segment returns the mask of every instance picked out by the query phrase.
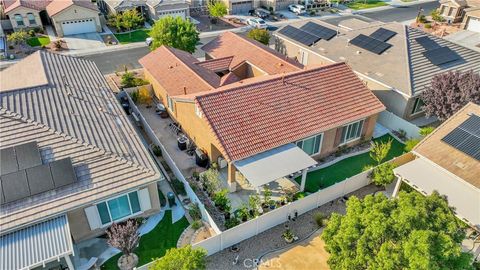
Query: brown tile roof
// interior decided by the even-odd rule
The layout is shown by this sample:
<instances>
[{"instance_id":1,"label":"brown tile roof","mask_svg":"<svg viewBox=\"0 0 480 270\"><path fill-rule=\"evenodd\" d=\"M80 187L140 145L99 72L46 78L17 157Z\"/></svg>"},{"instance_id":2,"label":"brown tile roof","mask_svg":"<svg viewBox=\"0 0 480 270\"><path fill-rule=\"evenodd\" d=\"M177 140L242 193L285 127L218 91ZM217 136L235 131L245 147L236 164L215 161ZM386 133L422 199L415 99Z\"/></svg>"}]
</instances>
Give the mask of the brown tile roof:
<instances>
[{"instance_id":1,"label":"brown tile roof","mask_svg":"<svg viewBox=\"0 0 480 270\"><path fill-rule=\"evenodd\" d=\"M229 70L231 62L232 62L233 58L233 56L229 56L220 58L217 59L213 59L195 63L198 65L208 69L214 72L220 71Z\"/></svg>"},{"instance_id":2,"label":"brown tile roof","mask_svg":"<svg viewBox=\"0 0 480 270\"><path fill-rule=\"evenodd\" d=\"M25 7L40 11L45 9L52 1L53 0L37 0L33 1L29 0L18 0L14 1L4 1L5 10L5 14L17 8L18 7Z\"/></svg>"},{"instance_id":3,"label":"brown tile roof","mask_svg":"<svg viewBox=\"0 0 480 270\"><path fill-rule=\"evenodd\" d=\"M212 90L220 86L220 77L212 71L197 64L198 60L189 53L176 49L162 46L140 59L139 62L143 67L147 71L154 77L170 96L174 96L194 93Z\"/></svg>"},{"instance_id":4,"label":"brown tile roof","mask_svg":"<svg viewBox=\"0 0 480 270\"><path fill-rule=\"evenodd\" d=\"M82 7L96 11L98 11L98 7L89 0L53 0L46 8L47 12L49 16L53 16L71 6L74 5Z\"/></svg>"},{"instance_id":5,"label":"brown tile roof","mask_svg":"<svg viewBox=\"0 0 480 270\"><path fill-rule=\"evenodd\" d=\"M229 161L239 160L253 155L327 130L366 117L384 110L384 106L344 62L326 66L287 74L264 77L262 81L256 81L252 83L238 82L218 89L214 92L196 96L196 100L209 124L223 148L223 151Z\"/></svg>"},{"instance_id":6,"label":"brown tile roof","mask_svg":"<svg viewBox=\"0 0 480 270\"><path fill-rule=\"evenodd\" d=\"M480 162L474 158L458 150L441 140L445 136L462 123L472 114L480 116L480 106L470 102L454 115L447 120L428 136L413 148L413 151L421 156L428 159L467 182L480 189Z\"/></svg>"},{"instance_id":7,"label":"brown tile roof","mask_svg":"<svg viewBox=\"0 0 480 270\"><path fill-rule=\"evenodd\" d=\"M278 74L300 70L304 67L299 63L289 59L285 56L266 46L260 43L231 32L226 32L224 33L202 47L204 51L214 58L221 58L229 56L234 56L230 67L236 66L242 62L247 61L270 75Z\"/></svg>"},{"instance_id":8,"label":"brown tile roof","mask_svg":"<svg viewBox=\"0 0 480 270\"><path fill-rule=\"evenodd\" d=\"M221 79L221 86L222 86L233 83L240 81L240 77L239 79L238 76L234 75L236 74L232 72L231 73L224 75Z\"/></svg>"}]
</instances>

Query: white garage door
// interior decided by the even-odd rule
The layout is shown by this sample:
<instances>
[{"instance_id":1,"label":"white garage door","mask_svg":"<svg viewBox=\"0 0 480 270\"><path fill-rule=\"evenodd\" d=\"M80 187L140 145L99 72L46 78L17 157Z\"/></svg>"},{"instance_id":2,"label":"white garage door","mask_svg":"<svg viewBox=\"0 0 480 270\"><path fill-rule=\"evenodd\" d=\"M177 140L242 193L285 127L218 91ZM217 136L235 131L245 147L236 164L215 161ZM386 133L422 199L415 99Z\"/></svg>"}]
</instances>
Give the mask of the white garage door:
<instances>
[{"instance_id":1,"label":"white garage door","mask_svg":"<svg viewBox=\"0 0 480 270\"><path fill-rule=\"evenodd\" d=\"M468 21L467 31L468 30L473 31L475 32L479 32L480 34L480 19L478 18L470 17Z\"/></svg>"},{"instance_id":2,"label":"white garage door","mask_svg":"<svg viewBox=\"0 0 480 270\"><path fill-rule=\"evenodd\" d=\"M158 19L169 16L176 17L182 17L180 18L185 19L186 17L186 10L184 9L180 10L172 10L161 12L158 13Z\"/></svg>"},{"instance_id":3,"label":"white garage door","mask_svg":"<svg viewBox=\"0 0 480 270\"><path fill-rule=\"evenodd\" d=\"M61 22L61 24L63 31L64 35L70 35L86 33L96 32L96 28L95 21L94 19L85 19L83 20L79 20L65 21Z\"/></svg>"}]
</instances>

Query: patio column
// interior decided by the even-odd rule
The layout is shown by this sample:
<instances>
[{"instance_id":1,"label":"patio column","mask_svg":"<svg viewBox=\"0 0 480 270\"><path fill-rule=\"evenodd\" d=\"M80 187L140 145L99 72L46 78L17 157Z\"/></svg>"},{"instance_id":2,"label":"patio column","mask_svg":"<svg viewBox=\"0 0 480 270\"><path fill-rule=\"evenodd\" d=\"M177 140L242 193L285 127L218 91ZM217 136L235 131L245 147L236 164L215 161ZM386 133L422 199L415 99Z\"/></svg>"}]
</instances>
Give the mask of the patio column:
<instances>
[{"instance_id":1,"label":"patio column","mask_svg":"<svg viewBox=\"0 0 480 270\"><path fill-rule=\"evenodd\" d=\"M69 269L69 270L73 270L75 269L69 255L65 255L64 258L66 262Z\"/></svg>"},{"instance_id":2,"label":"patio column","mask_svg":"<svg viewBox=\"0 0 480 270\"><path fill-rule=\"evenodd\" d=\"M396 196L398 195L400 188L401 184L403 180L402 178L398 176L397 179L398 177L398 179L392 194L392 198L398 197Z\"/></svg>"},{"instance_id":3,"label":"patio column","mask_svg":"<svg viewBox=\"0 0 480 270\"><path fill-rule=\"evenodd\" d=\"M308 169L306 168L302 170L302 174L301 183L300 191L302 191L303 192L305 188L306 178Z\"/></svg>"},{"instance_id":4,"label":"patio column","mask_svg":"<svg viewBox=\"0 0 480 270\"><path fill-rule=\"evenodd\" d=\"M236 169L230 162L228 165L228 177L227 182L229 189L230 192L235 192L236 190L236 180L235 182L236 176Z\"/></svg>"}]
</instances>

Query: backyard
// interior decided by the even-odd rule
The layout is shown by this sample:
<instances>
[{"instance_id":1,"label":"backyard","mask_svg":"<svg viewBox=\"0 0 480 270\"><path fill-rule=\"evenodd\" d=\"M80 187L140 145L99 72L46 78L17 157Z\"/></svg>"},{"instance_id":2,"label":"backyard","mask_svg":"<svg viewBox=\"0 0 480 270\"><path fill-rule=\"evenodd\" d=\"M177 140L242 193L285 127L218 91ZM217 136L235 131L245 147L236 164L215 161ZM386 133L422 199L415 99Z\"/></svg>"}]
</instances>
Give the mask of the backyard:
<instances>
[{"instance_id":1,"label":"backyard","mask_svg":"<svg viewBox=\"0 0 480 270\"><path fill-rule=\"evenodd\" d=\"M126 44L136 42L144 42L149 36L150 29L139 29L129 33L114 34L120 44Z\"/></svg>"},{"instance_id":2,"label":"backyard","mask_svg":"<svg viewBox=\"0 0 480 270\"><path fill-rule=\"evenodd\" d=\"M152 231L142 236L139 243L139 247L134 252L139 258L138 266L146 264L152 261L152 259L159 258L165 255L165 254L168 249L176 247L178 240L182 232L190 225L185 216L177 222L172 224L172 210L167 210L163 218ZM108 270L114 270L118 269L117 262L121 254L117 254L117 255L109 259L101 267L101 269Z\"/></svg>"},{"instance_id":3,"label":"backyard","mask_svg":"<svg viewBox=\"0 0 480 270\"><path fill-rule=\"evenodd\" d=\"M367 1L360 0L356 0L358 1L353 1L346 4L347 7L351 9L357 10L373 8L377 7L386 6L387 4L386 2L377 0L365 0Z\"/></svg>"},{"instance_id":4,"label":"backyard","mask_svg":"<svg viewBox=\"0 0 480 270\"><path fill-rule=\"evenodd\" d=\"M375 161L370 156L368 152L344 159L330 166L317 170L308 173L307 176L305 190L312 193L342 181L350 177L362 172L367 165L374 165ZM391 139L392 143L391 148L385 160L385 162L404 153L404 144L395 139L390 135L388 134L372 140L377 141L385 142ZM301 182L301 177L297 177L294 181Z\"/></svg>"},{"instance_id":5,"label":"backyard","mask_svg":"<svg viewBox=\"0 0 480 270\"><path fill-rule=\"evenodd\" d=\"M50 40L48 36L35 36L37 37L33 37L26 40L27 44L32 47L42 46L46 46L50 44Z\"/></svg>"}]
</instances>

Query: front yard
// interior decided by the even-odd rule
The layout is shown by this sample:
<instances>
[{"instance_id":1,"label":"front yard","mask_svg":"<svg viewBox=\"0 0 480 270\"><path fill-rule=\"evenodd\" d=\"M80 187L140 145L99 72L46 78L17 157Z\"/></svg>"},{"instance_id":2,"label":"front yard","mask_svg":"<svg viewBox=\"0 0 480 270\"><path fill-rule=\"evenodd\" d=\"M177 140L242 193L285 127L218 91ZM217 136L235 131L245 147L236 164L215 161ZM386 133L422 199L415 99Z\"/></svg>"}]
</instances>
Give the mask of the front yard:
<instances>
[{"instance_id":1,"label":"front yard","mask_svg":"<svg viewBox=\"0 0 480 270\"><path fill-rule=\"evenodd\" d=\"M366 0L368 1L356 0L358 1L353 1L345 5L348 7L348 8L356 10L366 9L384 6L388 5L386 2L377 0Z\"/></svg>"},{"instance_id":2,"label":"front yard","mask_svg":"<svg viewBox=\"0 0 480 270\"><path fill-rule=\"evenodd\" d=\"M46 46L50 44L50 40L48 36L35 36L37 37L32 37L28 39L27 40L27 44L32 47L42 46Z\"/></svg>"},{"instance_id":3,"label":"front yard","mask_svg":"<svg viewBox=\"0 0 480 270\"><path fill-rule=\"evenodd\" d=\"M166 251L171 248L175 248L178 240L183 231L190 225L185 216L177 222L172 224L172 210L167 210L163 218L152 231L142 236L139 243L139 247L134 252L139 258L138 266L146 264L152 261L152 259L159 258L165 255ZM120 253L106 261L100 268L104 270L114 270L118 269L117 262L121 255Z\"/></svg>"},{"instance_id":4,"label":"front yard","mask_svg":"<svg viewBox=\"0 0 480 270\"><path fill-rule=\"evenodd\" d=\"M134 31L130 33L126 33L114 34L120 44L126 44L136 42L145 42L146 38L148 38L149 37L150 29L140 29Z\"/></svg>"},{"instance_id":5,"label":"front yard","mask_svg":"<svg viewBox=\"0 0 480 270\"><path fill-rule=\"evenodd\" d=\"M369 152L344 159L330 166L314 171L308 173L307 175L305 191L314 193L319 190L335 184L355 175L362 172L364 167L368 165L374 165L375 161L371 159ZM404 150L404 144L395 139L390 135L388 134L373 140L385 142L391 139L392 143L390 151L385 159L386 161L403 154ZM301 176L295 179L296 182L301 183Z\"/></svg>"}]
</instances>

